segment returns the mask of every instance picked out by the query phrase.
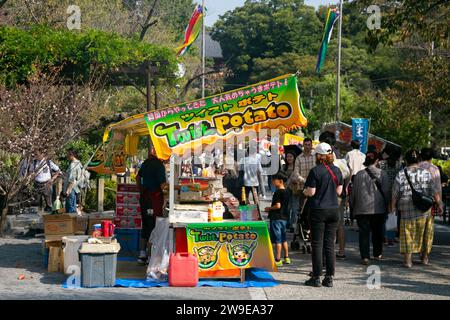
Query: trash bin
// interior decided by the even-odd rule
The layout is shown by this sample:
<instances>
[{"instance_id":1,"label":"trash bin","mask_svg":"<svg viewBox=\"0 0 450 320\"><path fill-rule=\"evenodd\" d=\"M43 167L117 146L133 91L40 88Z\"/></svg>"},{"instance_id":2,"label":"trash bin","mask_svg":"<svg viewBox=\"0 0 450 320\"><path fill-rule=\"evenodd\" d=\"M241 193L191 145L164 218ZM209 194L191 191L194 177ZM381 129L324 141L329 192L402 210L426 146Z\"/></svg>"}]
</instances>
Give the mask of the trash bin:
<instances>
[{"instance_id":1,"label":"trash bin","mask_svg":"<svg viewBox=\"0 0 450 320\"><path fill-rule=\"evenodd\" d=\"M79 251L81 266L81 283L82 287L111 287L115 285L117 264L117 255L120 250L120 246L118 243L104 244L93 244L83 243Z\"/></svg>"},{"instance_id":2,"label":"trash bin","mask_svg":"<svg viewBox=\"0 0 450 320\"><path fill-rule=\"evenodd\" d=\"M68 271L69 266L73 265L78 266L81 270L81 265L78 252L83 242L86 242L90 236L82 235L79 236L66 236L62 238L63 245L64 259L64 272L67 276L67 274L72 274L74 271Z\"/></svg>"}]
</instances>

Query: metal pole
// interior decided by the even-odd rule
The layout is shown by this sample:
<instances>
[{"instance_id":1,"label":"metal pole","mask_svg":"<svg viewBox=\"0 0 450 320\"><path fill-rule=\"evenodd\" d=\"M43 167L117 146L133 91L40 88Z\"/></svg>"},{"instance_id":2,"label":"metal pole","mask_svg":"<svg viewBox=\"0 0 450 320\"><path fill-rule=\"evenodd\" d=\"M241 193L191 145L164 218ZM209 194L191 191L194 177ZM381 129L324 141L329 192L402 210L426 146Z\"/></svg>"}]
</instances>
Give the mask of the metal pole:
<instances>
[{"instance_id":1,"label":"metal pole","mask_svg":"<svg viewBox=\"0 0 450 320\"><path fill-rule=\"evenodd\" d=\"M428 145L430 148L432 141L432 125L431 127L432 119L432 110L430 107L429 112L429 136ZM434 56L434 41L432 41L431 46L431 56Z\"/></svg>"},{"instance_id":2,"label":"metal pole","mask_svg":"<svg viewBox=\"0 0 450 320\"><path fill-rule=\"evenodd\" d=\"M337 72L336 93L336 109L335 113L336 121L337 123L339 121L339 117L340 97L340 79L341 57L341 44L342 26L343 6L343 2L344 1L340 0L339 7L339 21L338 42L338 49L337 68Z\"/></svg>"},{"instance_id":3,"label":"metal pole","mask_svg":"<svg viewBox=\"0 0 450 320\"><path fill-rule=\"evenodd\" d=\"M206 97L205 96L205 75L204 77L205 71L205 25L205 17L206 13L205 6L205 0L202 0L202 10L203 14L202 25L202 98Z\"/></svg>"},{"instance_id":4,"label":"metal pole","mask_svg":"<svg viewBox=\"0 0 450 320\"><path fill-rule=\"evenodd\" d=\"M151 108L151 73L150 66L149 62L147 62L146 75L146 102L147 112L149 112Z\"/></svg>"},{"instance_id":5,"label":"metal pole","mask_svg":"<svg viewBox=\"0 0 450 320\"><path fill-rule=\"evenodd\" d=\"M155 91L154 96L155 94L155 110L159 109L158 108L158 99L157 84L157 80L155 79L154 87Z\"/></svg>"}]
</instances>

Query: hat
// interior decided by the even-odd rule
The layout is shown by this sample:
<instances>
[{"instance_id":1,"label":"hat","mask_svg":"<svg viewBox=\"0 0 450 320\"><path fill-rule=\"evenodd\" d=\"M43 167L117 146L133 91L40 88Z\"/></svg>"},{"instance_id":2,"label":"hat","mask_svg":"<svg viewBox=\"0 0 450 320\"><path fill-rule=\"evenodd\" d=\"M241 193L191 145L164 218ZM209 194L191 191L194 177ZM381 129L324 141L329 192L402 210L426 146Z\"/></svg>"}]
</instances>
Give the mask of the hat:
<instances>
[{"instance_id":1,"label":"hat","mask_svg":"<svg viewBox=\"0 0 450 320\"><path fill-rule=\"evenodd\" d=\"M318 154L325 155L333 153L332 148L329 144L325 143L319 143L315 149L316 154Z\"/></svg>"}]
</instances>

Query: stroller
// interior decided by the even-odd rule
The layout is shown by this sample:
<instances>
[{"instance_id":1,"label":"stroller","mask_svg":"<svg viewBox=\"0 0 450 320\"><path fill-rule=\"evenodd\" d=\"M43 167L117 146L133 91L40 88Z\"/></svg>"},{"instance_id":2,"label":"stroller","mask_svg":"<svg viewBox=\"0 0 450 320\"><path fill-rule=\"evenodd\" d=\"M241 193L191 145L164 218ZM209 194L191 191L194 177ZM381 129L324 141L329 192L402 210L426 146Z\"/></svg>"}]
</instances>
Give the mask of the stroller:
<instances>
[{"instance_id":1,"label":"stroller","mask_svg":"<svg viewBox=\"0 0 450 320\"><path fill-rule=\"evenodd\" d=\"M294 235L294 237L291 243L291 249L294 251L301 249L303 254L307 253L311 253L312 250L311 245L311 234L308 213L309 210L304 210L308 208L307 204L308 200L305 200L303 204L302 208L298 215L297 224L297 229ZM300 241L301 238L301 243Z\"/></svg>"}]
</instances>

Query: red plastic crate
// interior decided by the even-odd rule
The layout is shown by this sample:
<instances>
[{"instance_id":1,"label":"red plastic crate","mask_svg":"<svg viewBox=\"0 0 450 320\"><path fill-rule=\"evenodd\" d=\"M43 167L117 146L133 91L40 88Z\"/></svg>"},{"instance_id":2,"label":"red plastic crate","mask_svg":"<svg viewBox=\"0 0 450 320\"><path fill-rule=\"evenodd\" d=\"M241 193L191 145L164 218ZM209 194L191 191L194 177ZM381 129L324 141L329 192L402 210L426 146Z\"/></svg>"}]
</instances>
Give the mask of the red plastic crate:
<instances>
[{"instance_id":1,"label":"red plastic crate","mask_svg":"<svg viewBox=\"0 0 450 320\"><path fill-rule=\"evenodd\" d=\"M196 287L198 283L199 279L198 265L198 261L197 257L193 254L187 253L179 253L175 254L171 253L169 263L169 285L173 287Z\"/></svg>"}]
</instances>

